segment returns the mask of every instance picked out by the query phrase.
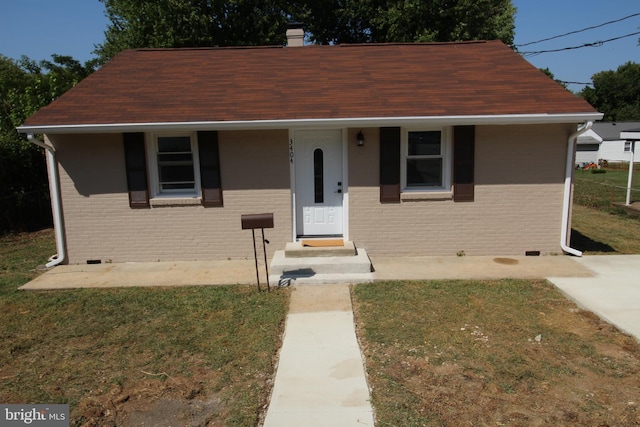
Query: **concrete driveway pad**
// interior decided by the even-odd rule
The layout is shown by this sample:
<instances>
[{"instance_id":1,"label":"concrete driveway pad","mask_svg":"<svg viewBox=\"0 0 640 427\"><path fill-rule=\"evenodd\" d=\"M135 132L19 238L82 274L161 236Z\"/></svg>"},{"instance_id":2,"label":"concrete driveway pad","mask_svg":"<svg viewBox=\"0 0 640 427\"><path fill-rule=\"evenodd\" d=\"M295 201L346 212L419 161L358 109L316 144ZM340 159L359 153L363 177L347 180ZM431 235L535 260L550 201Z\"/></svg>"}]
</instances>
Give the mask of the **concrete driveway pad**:
<instances>
[{"instance_id":1,"label":"concrete driveway pad","mask_svg":"<svg viewBox=\"0 0 640 427\"><path fill-rule=\"evenodd\" d=\"M593 277L580 278L564 277L547 277L550 281L568 297L581 307L594 313L604 320L616 326L621 330L636 337L640 341L640 255L604 255L600 256L585 256L574 260L593 272Z\"/></svg>"}]
</instances>

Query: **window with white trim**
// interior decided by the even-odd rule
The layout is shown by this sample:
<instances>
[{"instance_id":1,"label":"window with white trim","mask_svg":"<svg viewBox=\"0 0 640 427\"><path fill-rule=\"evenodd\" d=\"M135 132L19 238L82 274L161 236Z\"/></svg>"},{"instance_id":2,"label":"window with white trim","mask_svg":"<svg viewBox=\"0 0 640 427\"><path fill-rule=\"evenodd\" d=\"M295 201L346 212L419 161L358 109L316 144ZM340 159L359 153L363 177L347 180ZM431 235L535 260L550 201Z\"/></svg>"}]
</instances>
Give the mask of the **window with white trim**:
<instances>
[{"instance_id":1,"label":"window with white trim","mask_svg":"<svg viewBox=\"0 0 640 427\"><path fill-rule=\"evenodd\" d=\"M448 129L440 128L438 129L412 130L404 130L402 142L402 155L401 174L403 191L449 191L451 187L451 147Z\"/></svg>"},{"instance_id":2,"label":"window with white trim","mask_svg":"<svg viewBox=\"0 0 640 427\"><path fill-rule=\"evenodd\" d=\"M631 150L631 142L629 141L625 141L624 146L624 152L630 152Z\"/></svg>"},{"instance_id":3,"label":"window with white trim","mask_svg":"<svg viewBox=\"0 0 640 427\"><path fill-rule=\"evenodd\" d=\"M150 182L153 197L200 197L200 181L197 140L195 134L188 133L186 134L162 134L152 135L148 140L148 153Z\"/></svg>"}]
</instances>

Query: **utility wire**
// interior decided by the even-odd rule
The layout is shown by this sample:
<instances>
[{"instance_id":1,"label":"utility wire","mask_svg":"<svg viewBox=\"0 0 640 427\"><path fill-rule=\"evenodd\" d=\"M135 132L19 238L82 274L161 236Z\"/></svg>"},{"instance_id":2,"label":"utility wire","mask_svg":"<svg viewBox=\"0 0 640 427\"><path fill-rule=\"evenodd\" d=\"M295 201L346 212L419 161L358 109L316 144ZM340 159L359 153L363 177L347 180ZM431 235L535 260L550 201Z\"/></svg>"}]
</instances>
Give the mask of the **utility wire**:
<instances>
[{"instance_id":1,"label":"utility wire","mask_svg":"<svg viewBox=\"0 0 640 427\"><path fill-rule=\"evenodd\" d=\"M597 41L590 43L586 43L581 45L561 48L555 49L535 51L523 52L519 52L522 56L528 57L535 56L543 53L547 53L578 49L586 47L599 47L606 43L633 36L640 34L640 32L633 33L617 37L605 40Z\"/></svg>"},{"instance_id":2,"label":"utility wire","mask_svg":"<svg viewBox=\"0 0 640 427\"><path fill-rule=\"evenodd\" d=\"M597 25L573 31L563 34L539 40L517 45L514 46L518 47L522 47L547 41L552 40L574 34L601 27L622 21L640 15L640 11L639 13L632 14L616 20L610 21Z\"/></svg>"},{"instance_id":3,"label":"utility wire","mask_svg":"<svg viewBox=\"0 0 640 427\"><path fill-rule=\"evenodd\" d=\"M559 82L563 84L569 85L570 84L580 85L587 86L591 86L594 84L591 82L588 83L584 82L578 82L570 81L556 80Z\"/></svg>"}]
</instances>

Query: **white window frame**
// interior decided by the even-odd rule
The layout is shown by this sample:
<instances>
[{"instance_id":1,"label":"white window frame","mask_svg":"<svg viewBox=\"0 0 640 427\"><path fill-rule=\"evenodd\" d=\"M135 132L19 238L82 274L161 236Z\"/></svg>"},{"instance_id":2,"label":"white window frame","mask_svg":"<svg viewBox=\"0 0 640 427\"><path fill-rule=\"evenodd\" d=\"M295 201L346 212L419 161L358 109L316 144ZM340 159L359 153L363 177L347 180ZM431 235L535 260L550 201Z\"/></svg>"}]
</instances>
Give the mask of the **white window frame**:
<instances>
[{"instance_id":1,"label":"white window frame","mask_svg":"<svg viewBox=\"0 0 640 427\"><path fill-rule=\"evenodd\" d=\"M199 157L197 136L197 132L172 132L170 133L153 133L147 134L146 143L147 141L147 154L150 194L151 198L164 198L168 199L189 198L201 198L201 187ZM158 152L158 139L163 137L189 137L191 144L191 150L193 158L194 176L194 190L188 190L180 189L178 190L166 190L162 191L160 188L157 156Z\"/></svg>"},{"instance_id":2,"label":"white window frame","mask_svg":"<svg viewBox=\"0 0 640 427\"><path fill-rule=\"evenodd\" d=\"M452 158L451 127L425 127L423 128L403 128L401 140L401 184L402 192L410 193L413 192L442 192L451 190L452 174ZM443 161L443 166L442 171L443 175L442 180L442 186L438 187L433 186L417 187L407 187L407 161L409 157L408 150L409 132L428 132L431 131L441 131L441 154L438 156L420 156L420 158L437 158L442 157Z\"/></svg>"},{"instance_id":3,"label":"white window frame","mask_svg":"<svg viewBox=\"0 0 640 427\"><path fill-rule=\"evenodd\" d=\"M632 142L630 141L625 141L624 144L624 152L630 152L631 150L631 146Z\"/></svg>"}]
</instances>

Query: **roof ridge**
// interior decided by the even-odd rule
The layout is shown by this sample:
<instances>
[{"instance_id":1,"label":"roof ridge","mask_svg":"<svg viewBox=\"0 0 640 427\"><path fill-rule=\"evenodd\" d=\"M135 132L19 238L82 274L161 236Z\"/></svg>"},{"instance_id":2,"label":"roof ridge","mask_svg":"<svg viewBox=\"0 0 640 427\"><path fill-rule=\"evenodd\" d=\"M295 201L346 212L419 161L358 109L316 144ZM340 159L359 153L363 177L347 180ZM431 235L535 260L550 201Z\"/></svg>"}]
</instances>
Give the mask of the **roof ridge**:
<instances>
[{"instance_id":1,"label":"roof ridge","mask_svg":"<svg viewBox=\"0 0 640 427\"><path fill-rule=\"evenodd\" d=\"M431 42L395 42L349 43L330 45L313 44L304 46L307 48L316 48L339 47L347 48L360 47L374 47L397 46L445 46L456 45L479 44L484 44L492 42L487 40L471 40L467 41ZM224 50L241 50L278 49L288 47L283 45L248 45L244 46L212 46L190 47L147 48L135 48L130 50L142 52L152 52L156 51L161 52L173 51Z\"/></svg>"},{"instance_id":2,"label":"roof ridge","mask_svg":"<svg viewBox=\"0 0 640 427\"><path fill-rule=\"evenodd\" d=\"M491 42L487 40L469 40L467 41L458 41L436 42L395 42L373 43L357 43L350 44L348 43L335 45L341 47L363 47L386 46L440 46L451 45L474 44L483 44Z\"/></svg>"},{"instance_id":3,"label":"roof ridge","mask_svg":"<svg viewBox=\"0 0 640 427\"><path fill-rule=\"evenodd\" d=\"M135 48L129 50L144 52L163 51L161 52L172 51L187 51L204 50L202 51L211 50L237 50L260 49L266 49L283 48L286 46L278 45L261 45L259 46L214 46L192 47L180 47L158 48Z\"/></svg>"}]
</instances>

